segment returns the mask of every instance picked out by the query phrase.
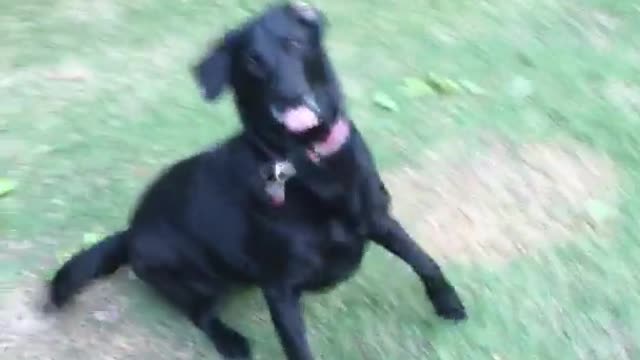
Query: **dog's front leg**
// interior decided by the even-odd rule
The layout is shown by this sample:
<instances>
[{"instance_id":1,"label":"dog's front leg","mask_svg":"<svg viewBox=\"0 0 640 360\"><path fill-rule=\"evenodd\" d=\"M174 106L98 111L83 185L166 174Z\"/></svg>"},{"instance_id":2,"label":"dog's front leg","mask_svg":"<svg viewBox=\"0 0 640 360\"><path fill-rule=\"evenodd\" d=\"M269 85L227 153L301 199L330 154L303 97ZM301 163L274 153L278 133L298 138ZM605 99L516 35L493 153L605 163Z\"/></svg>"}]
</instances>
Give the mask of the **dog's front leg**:
<instances>
[{"instance_id":1,"label":"dog's front leg","mask_svg":"<svg viewBox=\"0 0 640 360\"><path fill-rule=\"evenodd\" d=\"M424 284L428 296L432 302L438 315L445 318L455 320L461 320L466 318L466 311L458 295L453 287L445 277L437 263L426 253L422 250L401 225L391 215L386 215L381 218L376 220L370 235L371 239L410 265L419 276Z\"/></svg>"},{"instance_id":2,"label":"dog's front leg","mask_svg":"<svg viewBox=\"0 0 640 360\"><path fill-rule=\"evenodd\" d=\"M275 286L273 287L264 288L263 292L270 311L271 317L285 352L288 360L314 360L306 338L306 334L301 305L301 294L291 288Z\"/></svg>"}]
</instances>

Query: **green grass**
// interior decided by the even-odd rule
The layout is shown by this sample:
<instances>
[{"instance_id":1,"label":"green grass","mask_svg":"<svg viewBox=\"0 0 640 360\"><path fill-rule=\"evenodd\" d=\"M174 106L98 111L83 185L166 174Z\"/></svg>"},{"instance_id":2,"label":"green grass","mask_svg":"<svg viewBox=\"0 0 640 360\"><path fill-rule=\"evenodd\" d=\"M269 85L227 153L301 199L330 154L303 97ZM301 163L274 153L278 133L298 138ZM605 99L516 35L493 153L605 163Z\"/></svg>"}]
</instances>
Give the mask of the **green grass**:
<instances>
[{"instance_id":1,"label":"green grass","mask_svg":"<svg viewBox=\"0 0 640 360\"><path fill-rule=\"evenodd\" d=\"M640 9L632 0L498 0L487 2L464 0L399 0L392 3L380 0L324 1L320 4L332 21L328 45L344 84L353 117L369 141L383 169L388 170L411 161L417 152L461 139L473 142L481 133L494 132L518 142L570 136L611 157L619 167L623 198L617 229L604 240L589 235L530 258L522 257L501 268L449 263L445 268L469 305L470 321L454 326L435 318L413 274L401 263L376 249L370 252L360 274L330 294L309 297L307 315L314 352L326 359L613 359L640 359L640 291L637 272L640 190ZM0 145L0 176L19 181L19 188L0 200L0 281L17 286L27 274L46 275L55 263L55 252L81 245L83 232L108 232L123 225L138 193L158 170L176 160L230 134L238 125L229 98L210 107L200 99L188 71L210 39L260 8L266 1L188 0L170 2L106 0L90 5L81 0L18 1L0 0ZM195 341L209 359L213 351L197 332L150 296L137 282L119 282L118 290L130 294L128 312L162 337ZM254 294L246 294L225 315L254 340L257 358L274 359L282 356L261 300ZM422 76L432 72L451 79L471 81L486 90L484 97L458 93L448 97L407 98L400 89L404 77ZM52 80L46 73L67 67L85 69L90 75L83 81ZM602 96L615 82L635 86L638 100ZM388 112L373 106L374 93L382 91L396 100L399 112Z\"/></svg>"}]
</instances>

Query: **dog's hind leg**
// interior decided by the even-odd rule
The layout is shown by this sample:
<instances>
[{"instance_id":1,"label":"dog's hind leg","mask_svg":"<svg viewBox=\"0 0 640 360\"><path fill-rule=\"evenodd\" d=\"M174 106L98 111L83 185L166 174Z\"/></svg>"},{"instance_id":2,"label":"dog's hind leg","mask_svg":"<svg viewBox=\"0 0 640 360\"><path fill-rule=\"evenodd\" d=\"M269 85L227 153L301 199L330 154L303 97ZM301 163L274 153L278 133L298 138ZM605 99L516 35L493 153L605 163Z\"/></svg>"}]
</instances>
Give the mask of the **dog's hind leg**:
<instances>
[{"instance_id":1,"label":"dog's hind leg","mask_svg":"<svg viewBox=\"0 0 640 360\"><path fill-rule=\"evenodd\" d=\"M227 286L222 280L208 276L196 271L192 264L185 263L175 259L178 255L174 252L169 256L169 252L162 252L159 248L163 246L164 242L158 240L157 235L154 242L153 253L146 253L141 256L135 256L135 251L131 264L136 275L166 300L190 319L192 323L204 332L214 344L219 353L227 359L250 359L250 348L248 340L242 335L225 324L219 319L216 306L226 293ZM179 242L170 242L174 244L181 244L180 239L174 239ZM168 235L165 230L163 236Z\"/></svg>"},{"instance_id":2,"label":"dog's hind leg","mask_svg":"<svg viewBox=\"0 0 640 360\"><path fill-rule=\"evenodd\" d=\"M248 340L242 335L222 322L218 316L216 306L222 294L207 294L197 291L200 285L179 279L166 273L156 272L147 275L142 279L173 305L181 311L200 329L204 332L213 343L220 354L229 359L248 359L250 355L250 348Z\"/></svg>"}]
</instances>

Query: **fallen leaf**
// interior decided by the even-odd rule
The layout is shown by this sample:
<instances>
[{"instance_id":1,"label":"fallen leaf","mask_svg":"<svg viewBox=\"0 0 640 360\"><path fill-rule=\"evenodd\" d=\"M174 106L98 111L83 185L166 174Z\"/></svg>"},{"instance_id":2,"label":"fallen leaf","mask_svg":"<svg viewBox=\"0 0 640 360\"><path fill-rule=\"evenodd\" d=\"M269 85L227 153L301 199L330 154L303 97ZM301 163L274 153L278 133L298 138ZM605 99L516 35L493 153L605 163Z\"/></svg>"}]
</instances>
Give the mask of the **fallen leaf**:
<instances>
[{"instance_id":1,"label":"fallen leaf","mask_svg":"<svg viewBox=\"0 0 640 360\"><path fill-rule=\"evenodd\" d=\"M404 79L403 90L406 95L410 98L416 98L424 96L433 94L434 90L429 86L429 84L421 79L413 77L409 77Z\"/></svg>"},{"instance_id":2,"label":"fallen leaf","mask_svg":"<svg viewBox=\"0 0 640 360\"><path fill-rule=\"evenodd\" d=\"M442 95L451 95L460 92L461 86L456 82L448 78L446 78L436 74L430 73L427 77L427 82L432 89L436 92Z\"/></svg>"},{"instance_id":3,"label":"fallen leaf","mask_svg":"<svg viewBox=\"0 0 640 360\"><path fill-rule=\"evenodd\" d=\"M460 83L461 87L469 93L475 95L482 95L486 94L486 91L478 85L468 80L461 80Z\"/></svg>"},{"instance_id":4,"label":"fallen leaf","mask_svg":"<svg viewBox=\"0 0 640 360\"><path fill-rule=\"evenodd\" d=\"M396 102L388 95L384 93L380 92L374 96L374 104L375 104L381 108L382 108L389 111L394 112L398 111L398 106Z\"/></svg>"},{"instance_id":5,"label":"fallen leaf","mask_svg":"<svg viewBox=\"0 0 640 360\"><path fill-rule=\"evenodd\" d=\"M16 181L10 179L4 178L0 178L0 197L7 195L12 192L17 188L18 184Z\"/></svg>"}]
</instances>

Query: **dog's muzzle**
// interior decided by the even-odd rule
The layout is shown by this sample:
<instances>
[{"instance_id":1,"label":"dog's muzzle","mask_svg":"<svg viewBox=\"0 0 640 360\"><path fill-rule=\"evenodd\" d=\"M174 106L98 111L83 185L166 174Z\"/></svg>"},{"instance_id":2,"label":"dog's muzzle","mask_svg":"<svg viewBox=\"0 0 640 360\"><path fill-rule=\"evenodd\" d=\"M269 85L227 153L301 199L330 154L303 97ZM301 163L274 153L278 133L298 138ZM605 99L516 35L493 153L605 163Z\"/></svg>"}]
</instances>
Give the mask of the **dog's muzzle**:
<instances>
[{"instance_id":1,"label":"dog's muzzle","mask_svg":"<svg viewBox=\"0 0 640 360\"><path fill-rule=\"evenodd\" d=\"M300 104L280 109L275 106L271 106L270 111L271 109L272 116L288 130L292 133L303 133L319 125L320 123L320 109L313 96L304 96Z\"/></svg>"}]
</instances>

